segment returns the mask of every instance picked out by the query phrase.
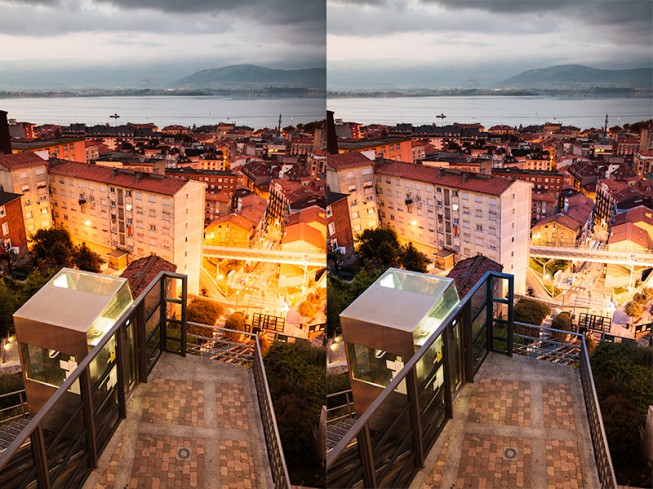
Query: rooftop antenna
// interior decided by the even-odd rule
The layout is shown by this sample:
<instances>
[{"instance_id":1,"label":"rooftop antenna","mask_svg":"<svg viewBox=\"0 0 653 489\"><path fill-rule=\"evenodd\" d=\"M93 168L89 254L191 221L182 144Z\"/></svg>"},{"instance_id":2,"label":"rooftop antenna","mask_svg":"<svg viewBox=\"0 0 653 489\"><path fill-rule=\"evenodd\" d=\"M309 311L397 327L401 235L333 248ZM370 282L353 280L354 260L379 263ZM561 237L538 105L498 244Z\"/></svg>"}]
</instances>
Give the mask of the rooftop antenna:
<instances>
[{"instance_id":1,"label":"rooftop antenna","mask_svg":"<svg viewBox=\"0 0 653 489\"><path fill-rule=\"evenodd\" d=\"M278 128L278 132L280 138L281 136L281 130L282 118L282 114L279 115Z\"/></svg>"},{"instance_id":2,"label":"rooftop antenna","mask_svg":"<svg viewBox=\"0 0 653 489\"><path fill-rule=\"evenodd\" d=\"M605 122L604 131L606 138L608 134L608 115L607 113L605 117Z\"/></svg>"}]
</instances>

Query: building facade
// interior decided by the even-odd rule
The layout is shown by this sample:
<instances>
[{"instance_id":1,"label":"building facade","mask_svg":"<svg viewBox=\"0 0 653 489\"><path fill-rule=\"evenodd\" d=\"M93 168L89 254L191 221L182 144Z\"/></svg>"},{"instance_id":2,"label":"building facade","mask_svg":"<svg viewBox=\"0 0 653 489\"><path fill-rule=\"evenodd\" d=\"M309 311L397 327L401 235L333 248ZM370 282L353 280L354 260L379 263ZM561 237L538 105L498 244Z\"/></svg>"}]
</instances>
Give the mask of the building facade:
<instances>
[{"instance_id":1,"label":"building facade","mask_svg":"<svg viewBox=\"0 0 653 489\"><path fill-rule=\"evenodd\" d=\"M199 293L199 272L202 255L204 184L193 180L186 180L156 175L148 175L102 167L58 160L53 162L49 169L54 222L67 228L76 242L85 242L94 251L100 253L111 264L117 255L127 256L127 262L152 255L156 255L175 264L179 273L188 274L189 293Z\"/></svg>"},{"instance_id":2,"label":"building facade","mask_svg":"<svg viewBox=\"0 0 653 489\"><path fill-rule=\"evenodd\" d=\"M7 155L0 155L0 190L18 194L22 194L23 215L26 233L30 234L38 230L47 228L52 225L51 208L48 186L47 161L32 152Z\"/></svg>"},{"instance_id":3,"label":"building facade","mask_svg":"<svg viewBox=\"0 0 653 489\"><path fill-rule=\"evenodd\" d=\"M379 225L378 212L374 182L374 161L359 153L352 152L335 155L328 155L327 162L327 185L330 191L342 194L348 194L351 227L354 234L361 232L365 229L374 228Z\"/></svg>"},{"instance_id":4,"label":"building facade","mask_svg":"<svg viewBox=\"0 0 653 489\"><path fill-rule=\"evenodd\" d=\"M503 265L506 273L515 274L515 291L524 294L526 286L526 271L529 254L530 224L530 213L523 209L531 209L531 183L482 175L458 172L397 162L379 164L375 173L381 224L388 224L395 228L402 240L412 242L418 249L434 260L440 250L452 250L458 260L481 254Z\"/></svg>"},{"instance_id":5,"label":"building facade","mask_svg":"<svg viewBox=\"0 0 653 489\"><path fill-rule=\"evenodd\" d=\"M8 252L18 257L24 256L27 251L27 238L25 230L21 200L21 195L2 191L0 191L0 245L0 254Z\"/></svg>"}]
</instances>

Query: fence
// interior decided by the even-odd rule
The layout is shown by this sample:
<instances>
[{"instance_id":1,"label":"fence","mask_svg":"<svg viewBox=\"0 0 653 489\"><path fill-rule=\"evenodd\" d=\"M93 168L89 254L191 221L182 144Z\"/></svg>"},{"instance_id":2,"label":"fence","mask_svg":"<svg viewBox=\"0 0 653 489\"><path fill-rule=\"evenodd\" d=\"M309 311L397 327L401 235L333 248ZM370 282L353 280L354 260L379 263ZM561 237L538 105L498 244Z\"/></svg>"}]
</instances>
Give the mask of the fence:
<instances>
[{"instance_id":1,"label":"fence","mask_svg":"<svg viewBox=\"0 0 653 489\"><path fill-rule=\"evenodd\" d=\"M453 399L464 383L471 380L490 350L496 350L511 354L513 279L511 275L488 272L408 361L403 368L358 419L347 433L327 454L327 487L407 487L419 469L423 468L425 457L453 413ZM502 297L507 290L507 298Z\"/></svg>"},{"instance_id":2,"label":"fence","mask_svg":"<svg viewBox=\"0 0 653 489\"><path fill-rule=\"evenodd\" d=\"M21 390L7 393L0 395L0 403L3 407L0 408L0 424L4 424L18 418L25 418L28 414L27 402L24 389Z\"/></svg>"}]
</instances>

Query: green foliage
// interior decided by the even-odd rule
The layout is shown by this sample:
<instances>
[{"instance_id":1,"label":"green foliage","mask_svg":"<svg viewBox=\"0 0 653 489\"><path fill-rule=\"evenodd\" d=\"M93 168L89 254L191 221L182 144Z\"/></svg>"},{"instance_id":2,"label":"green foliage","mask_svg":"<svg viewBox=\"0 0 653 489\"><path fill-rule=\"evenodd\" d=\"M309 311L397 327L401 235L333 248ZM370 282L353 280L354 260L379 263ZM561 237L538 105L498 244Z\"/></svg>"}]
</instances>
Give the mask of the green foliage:
<instances>
[{"instance_id":1,"label":"green foliage","mask_svg":"<svg viewBox=\"0 0 653 489\"><path fill-rule=\"evenodd\" d=\"M327 394L330 394L350 390L351 388L349 374L346 372L338 374L327 373L326 380L326 384Z\"/></svg>"},{"instance_id":2,"label":"green foliage","mask_svg":"<svg viewBox=\"0 0 653 489\"><path fill-rule=\"evenodd\" d=\"M642 451L642 440L641 433L645 425L648 406L653 404L653 348L640 348L633 344L601 342L591 354L591 365L611 454L619 484L632 485L640 487L650 487L652 481Z\"/></svg>"},{"instance_id":3,"label":"green foliage","mask_svg":"<svg viewBox=\"0 0 653 489\"><path fill-rule=\"evenodd\" d=\"M72 265L73 251L74 246L69 232L64 227L52 227L47 229L40 229L29 237L32 244L31 252L39 259L47 263L52 263L59 267Z\"/></svg>"},{"instance_id":4,"label":"green foliage","mask_svg":"<svg viewBox=\"0 0 653 489\"><path fill-rule=\"evenodd\" d=\"M14 329L13 322L13 314L46 283L48 282L57 271L53 269L46 269L43 273L37 269L30 273L24 282L15 281L6 277L0 279L0 335L6 336L7 333L13 333Z\"/></svg>"},{"instance_id":5,"label":"green foliage","mask_svg":"<svg viewBox=\"0 0 653 489\"><path fill-rule=\"evenodd\" d=\"M73 260L75 265L78 269L98 273L101 271L101 266L106 262L99 254L94 252L84 242L79 246L75 247L73 251Z\"/></svg>"},{"instance_id":6,"label":"green foliage","mask_svg":"<svg viewBox=\"0 0 653 489\"><path fill-rule=\"evenodd\" d=\"M642 314L643 310L642 306L634 300L627 303L624 307L624 313L628 316L634 318L638 317Z\"/></svg>"},{"instance_id":7,"label":"green foliage","mask_svg":"<svg viewBox=\"0 0 653 489\"><path fill-rule=\"evenodd\" d=\"M574 328L572 323L571 316L570 312L561 312L552 320L551 328L556 329L572 332ZM563 342L565 341L567 336L566 334L553 332L551 336L553 340Z\"/></svg>"},{"instance_id":8,"label":"green foliage","mask_svg":"<svg viewBox=\"0 0 653 489\"><path fill-rule=\"evenodd\" d=\"M62 226L45 229L41 229L29 236L32 244L32 252L39 261L47 265L52 265L58 268L74 266L81 270L91 271L96 273L101 271L101 265L106 262L100 255L94 252L87 246L85 242L78 246L74 246L69 232Z\"/></svg>"},{"instance_id":9,"label":"green foliage","mask_svg":"<svg viewBox=\"0 0 653 489\"><path fill-rule=\"evenodd\" d=\"M244 314L241 312L235 312L229 316L225 322L225 328L240 331L245 331L246 327ZM237 342L241 342L243 335L236 333L228 332L225 334L225 338L231 341Z\"/></svg>"},{"instance_id":10,"label":"green foliage","mask_svg":"<svg viewBox=\"0 0 653 489\"><path fill-rule=\"evenodd\" d=\"M384 269L370 271L362 270L357 273L351 283L346 282L329 276L327 290L327 336L332 337L341 333L339 315L345 309L384 272Z\"/></svg>"},{"instance_id":11,"label":"green foliage","mask_svg":"<svg viewBox=\"0 0 653 489\"><path fill-rule=\"evenodd\" d=\"M216 321L224 312L224 307L214 301L197 297L190 302L187 309L187 319L189 322L193 322L210 325L211 326L215 325Z\"/></svg>"},{"instance_id":12,"label":"green foliage","mask_svg":"<svg viewBox=\"0 0 653 489\"><path fill-rule=\"evenodd\" d=\"M400 245L396 231L390 225L385 227L371 228L366 229L361 233L359 233L354 237L357 244L357 252L365 262L372 262L386 267L391 266L396 266L398 263L401 245Z\"/></svg>"},{"instance_id":13,"label":"green foliage","mask_svg":"<svg viewBox=\"0 0 653 489\"><path fill-rule=\"evenodd\" d=\"M402 265L406 270L410 270L425 273L427 272L427 267L431 262L427 255L417 250L410 241L402 250L400 260Z\"/></svg>"},{"instance_id":14,"label":"green foliage","mask_svg":"<svg viewBox=\"0 0 653 489\"><path fill-rule=\"evenodd\" d=\"M545 318L551 313L551 308L546 304L532 299L522 298L515 304L514 311L514 321L532 324L540 326Z\"/></svg>"},{"instance_id":15,"label":"green foliage","mask_svg":"<svg viewBox=\"0 0 653 489\"><path fill-rule=\"evenodd\" d=\"M306 318L310 318L314 317L317 313L318 309L314 304L306 300L298 305L297 312Z\"/></svg>"},{"instance_id":16,"label":"green foliage","mask_svg":"<svg viewBox=\"0 0 653 489\"><path fill-rule=\"evenodd\" d=\"M292 482L296 484L323 486L324 480L305 481L306 468L313 468L313 473L323 477L323 472L317 455L316 436L321 408L325 400L326 352L325 348L316 348L302 342L292 343L274 342L264 357L264 362L280 435Z\"/></svg>"}]
</instances>

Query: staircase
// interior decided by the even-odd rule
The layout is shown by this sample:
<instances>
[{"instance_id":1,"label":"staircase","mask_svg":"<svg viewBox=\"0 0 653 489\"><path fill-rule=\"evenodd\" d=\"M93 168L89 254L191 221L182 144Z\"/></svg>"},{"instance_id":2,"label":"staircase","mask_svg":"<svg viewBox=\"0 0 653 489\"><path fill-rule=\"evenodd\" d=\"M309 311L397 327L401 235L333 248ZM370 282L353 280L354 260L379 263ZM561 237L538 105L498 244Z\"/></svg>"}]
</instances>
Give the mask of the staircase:
<instances>
[{"instance_id":1,"label":"staircase","mask_svg":"<svg viewBox=\"0 0 653 489\"><path fill-rule=\"evenodd\" d=\"M6 423L0 424L0 451L5 450L14 440L27 425L29 422L29 418L25 417L19 417L21 418L16 418Z\"/></svg>"},{"instance_id":2,"label":"staircase","mask_svg":"<svg viewBox=\"0 0 653 489\"><path fill-rule=\"evenodd\" d=\"M328 424L327 427L327 451L335 447L338 442L342 439L355 423L358 417L354 416L355 417L349 417L343 418L334 423Z\"/></svg>"}]
</instances>

